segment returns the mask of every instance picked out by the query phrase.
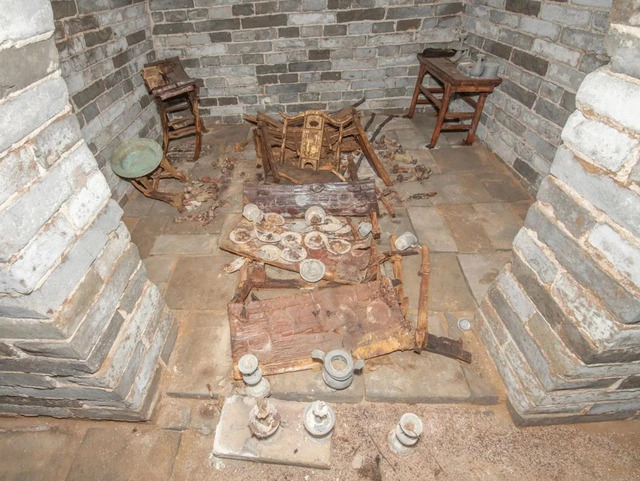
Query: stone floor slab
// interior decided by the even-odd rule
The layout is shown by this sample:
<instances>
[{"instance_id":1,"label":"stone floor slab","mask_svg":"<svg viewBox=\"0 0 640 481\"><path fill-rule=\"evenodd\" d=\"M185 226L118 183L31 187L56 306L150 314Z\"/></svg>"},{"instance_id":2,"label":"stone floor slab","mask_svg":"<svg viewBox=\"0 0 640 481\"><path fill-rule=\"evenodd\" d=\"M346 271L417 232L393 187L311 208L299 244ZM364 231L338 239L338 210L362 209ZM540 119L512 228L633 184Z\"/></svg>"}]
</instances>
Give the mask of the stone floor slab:
<instances>
[{"instance_id":1,"label":"stone floor slab","mask_svg":"<svg viewBox=\"0 0 640 481\"><path fill-rule=\"evenodd\" d=\"M333 402L356 403L362 401L364 393L363 377L359 374L354 375L354 380L351 386L343 390L335 390L328 387L323 380L321 370L306 370L269 376L268 379L271 385L271 389L272 397L279 399L294 401L303 401L310 402L316 400L322 400L326 402Z\"/></svg>"},{"instance_id":2,"label":"stone floor slab","mask_svg":"<svg viewBox=\"0 0 640 481\"><path fill-rule=\"evenodd\" d=\"M208 399L218 395L226 382L231 381L231 372L233 365L231 357L230 334L226 311L196 311L179 315L180 328L174 349L169 364L166 383L166 391L170 396Z\"/></svg>"},{"instance_id":3,"label":"stone floor slab","mask_svg":"<svg viewBox=\"0 0 640 481\"><path fill-rule=\"evenodd\" d=\"M212 465L211 449L213 444L213 434L204 434L198 430L188 430L183 432L179 450L174 463L172 481L209 481L216 478L216 472Z\"/></svg>"},{"instance_id":4,"label":"stone floor slab","mask_svg":"<svg viewBox=\"0 0 640 481\"><path fill-rule=\"evenodd\" d=\"M487 192L489 192L494 201L501 202L513 202L532 199L531 195L515 177L505 168L499 170L495 170L477 173L477 178Z\"/></svg>"},{"instance_id":5,"label":"stone floor slab","mask_svg":"<svg viewBox=\"0 0 640 481\"><path fill-rule=\"evenodd\" d=\"M442 403L469 402L471 392L458 361L431 353L425 352L418 354L411 352L397 352L371 360L365 365L365 396L368 401L381 402L428 403Z\"/></svg>"},{"instance_id":6,"label":"stone floor slab","mask_svg":"<svg viewBox=\"0 0 640 481\"><path fill-rule=\"evenodd\" d=\"M220 421L216 429L213 451L213 456L259 462L328 469L331 461L331 439L321 443L313 439L306 431L302 423L302 416L308 404L276 399L269 400L276 408L281 417L280 429L267 441L259 440L252 435L247 423L241 420L249 420L249 414L255 403L255 399L235 395L226 399L221 415Z\"/></svg>"},{"instance_id":7,"label":"stone floor slab","mask_svg":"<svg viewBox=\"0 0 640 481\"><path fill-rule=\"evenodd\" d=\"M176 431L148 428L141 425L125 424L107 424L103 426L89 428L79 448L68 475L65 481L160 480L170 479L174 460L180 443L181 434Z\"/></svg>"},{"instance_id":8,"label":"stone floor slab","mask_svg":"<svg viewBox=\"0 0 640 481\"><path fill-rule=\"evenodd\" d=\"M144 259L144 265L147 271L147 275L151 281L157 284L167 282L174 267L177 260L175 256L152 256Z\"/></svg>"},{"instance_id":9,"label":"stone floor slab","mask_svg":"<svg viewBox=\"0 0 640 481\"><path fill-rule=\"evenodd\" d=\"M438 209L455 242L459 252L463 253L476 252L487 252L495 250L490 239L485 232L484 227L477 214L471 206L467 204L460 205L449 205L439 206Z\"/></svg>"},{"instance_id":10,"label":"stone floor slab","mask_svg":"<svg viewBox=\"0 0 640 481\"><path fill-rule=\"evenodd\" d=\"M489 203L485 204L473 204L473 209L476 213L477 222L480 223L484 231L491 241L491 243L496 250L510 250L512 247L513 240L522 225L522 221L506 203Z\"/></svg>"},{"instance_id":11,"label":"stone floor slab","mask_svg":"<svg viewBox=\"0 0 640 481\"><path fill-rule=\"evenodd\" d=\"M460 172L479 172L494 171L502 168L500 164L486 148L477 144L464 149L442 149L432 152L432 156L441 173Z\"/></svg>"},{"instance_id":12,"label":"stone floor slab","mask_svg":"<svg viewBox=\"0 0 640 481\"><path fill-rule=\"evenodd\" d=\"M477 307L466 283L458 262L456 255L451 253L436 253L431 253L431 273L429 291L429 304L430 310L439 311L469 311L473 310Z\"/></svg>"},{"instance_id":13,"label":"stone floor slab","mask_svg":"<svg viewBox=\"0 0 640 481\"><path fill-rule=\"evenodd\" d=\"M75 452L82 440L85 430L84 424L78 423L65 423L61 424L41 419L32 419L28 423L20 422L13 426L5 420L0 420L0 480L7 481L39 481L64 480L72 464Z\"/></svg>"},{"instance_id":14,"label":"stone floor slab","mask_svg":"<svg viewBox=\"0 0 640 481\"><path fill-rule=\"evenodd\" d=\"M166 234L158 236L150 252L150 255L202 255L213 254L217 252L217 236L203 234L205 235L175 235Z\"/></svg>"},{"instance_id":15,"label":"stone floor slab","mask_svg":"<svg viewBox=\"0 0 640 481\"><path fill-rule=\"evenodd\" d=\"M460 254L458 258L464 275L475 299L478 303L486 293L491 283L495 278L500 270L509 260L511 253L506 251L488 253L478 254Z\"/></svg>"},{"instance_id":16,"label":"stone floor slab","mask_svg":"<svg viewBox=\"0 0 640 481\"><path fill-rule=\"evenodd\" d=\"M455 240L450 230L446 224L440 210L434 207L408 207L408 213L416 234L420 243L428 246L431 251L436 252L457 252L458 248Z\"/></svg>"},{"instance_id":17,"label":"stone floor slab","mask_svg":"<svg viewBox=\"0 0 640 481\"><path fill-rule=\"evenodd\" d=\"M180 257L169 279L165 299L170 308L188 310L226 310L227 304L233 296L237 282L237 274L228 274L223 271L223 265L233 260L235 256L218 251L215 256L196 256Z\"/></svg>"},{"instance_id":18,"label":"stone floor slab","mask_svg":"<svg viewBox=\"0 0 640 481\"><path fill-rule=\"evenodd\" d=\"M435 191L437 195L429 199L432 205L482 203L495 201L494 197L486 190L482 183L478 182L477 173L467 172L456 172L434 175L423 182L427 191Z\"/></svg>"}]
</instances>

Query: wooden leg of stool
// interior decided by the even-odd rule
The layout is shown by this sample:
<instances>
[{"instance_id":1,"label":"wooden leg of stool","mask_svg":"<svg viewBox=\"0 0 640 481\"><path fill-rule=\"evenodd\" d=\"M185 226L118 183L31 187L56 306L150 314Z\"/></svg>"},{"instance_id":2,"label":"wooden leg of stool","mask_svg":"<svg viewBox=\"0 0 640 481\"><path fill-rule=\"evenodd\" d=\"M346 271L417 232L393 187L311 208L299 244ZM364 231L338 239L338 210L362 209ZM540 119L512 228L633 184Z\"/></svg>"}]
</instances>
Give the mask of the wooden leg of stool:
<instances>
[{"instance_id":1,"label":"wooden leg of stool","mask_svg":"<svg viewBox=\"0 0 640 481\"><path fill-rule=\"evenodd\" d=\"M164 104L162 100L156 99L157 106L161 121L161 125L163 138L163 155L167 155L169 140L168 123L168 119Z\"/></svg>"},{"instance_id":2,"label":"wooden leg of stool","mask_svg":"<svg viewBox=\"0 0 640 481\"><path fill-rule=\"evenodd\" d=\"M452 95L452 88L446 83L445 86L440 108L431 141L427 146L430 149L436 146L446 115L451 95Z\"/></svg>"},{"instance_id":3,"label":"wooden leg of stool","mask_svg":"<svg viewBox=\"0 0 640 481\"><path fill-rule=\"evenodd\" d=\"M187 182L188 178L187 176L176 169L169 162L166 157L163 157L160 166L163 171L159 176L159 178L173 178L177 179L181 182Z\"/></svg>"},{"instance_id":4,"label":"wooden leg of stool","mask_svg":"<svg viewBox=\"0 0 640 481\"><path fill-rule=\"evenodd\" d=\"M195 148L193 160L196 161L199 157L201 152L202 136L202 126L199 114L198 101L198 88L194 91L189 93L189 100L192 113L194 117L195 122L194 126L196 131Z\"/></svg>"},{"instance_id":5,"label":"wooden leg of stool","mask_svg":"<svg viewBox=\"0 0 640 481\"><path fill-rule=\"evenodd\" d=\"M480 120L486 98L488 94L486 93L480 93L478 100L476 104L474 115L468 134L465 140L465 144L469 145L473 144L477 127Z\"/></svg>"},{"instance_id":6,"label":"wooden leg of stool","mask_svg":"<svg viewBox=\"0 0 640 481\"><path fill-rule=\"evenodd\" d=\"M420 93L420 87L422 84L424 77L426 73L426 67L421 64L420 69L416 83L408 115L409 119L413 117L417 103Z\"/></svg>"},{"instance_id":7,"label":"wooden leg of stool","mask_svg":"<svg viewBox=\"0 0 640 481\"><path fill-rule=\"evenodd\" d=\"M173 206L176 207L179 212L184 212L185 208L183 202L184 193L167 193L158 191L154 183L145 178L140 178L136 179L132 179L131 182L141 193L147 197L162 201L168 203Z\"/></svg>"}]
</instances>

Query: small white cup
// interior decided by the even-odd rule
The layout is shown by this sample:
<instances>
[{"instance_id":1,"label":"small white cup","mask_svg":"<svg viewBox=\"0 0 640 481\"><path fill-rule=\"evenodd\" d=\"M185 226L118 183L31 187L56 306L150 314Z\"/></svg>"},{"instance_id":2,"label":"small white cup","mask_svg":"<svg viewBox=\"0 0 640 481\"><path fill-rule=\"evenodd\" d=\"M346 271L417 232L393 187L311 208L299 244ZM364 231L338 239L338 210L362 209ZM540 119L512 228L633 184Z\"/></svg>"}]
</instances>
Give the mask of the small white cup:
<instances>
[{"instance_id":1,"label":"small white cup","mask_svg":"<svg viewBox=\"0 0 640 481\"><path fill-rule=\"evenodd\" d=\"M243 216L248 220L254 223L258 223L264 218L264 214L258 206L254 204L246 204L243 209Z\"/></svg>"},{"instance_id":2,"label":"small white cup","mask_svg":"<svg viewBox=\"0 0 640 481\"><path fill-rule=\"evenodd\" d=\"M407 231L399 236L395 241L394 245L397 250L403 251L415 245L418 241L417 237L411 232Z\"/></svg>"}]
</instances>

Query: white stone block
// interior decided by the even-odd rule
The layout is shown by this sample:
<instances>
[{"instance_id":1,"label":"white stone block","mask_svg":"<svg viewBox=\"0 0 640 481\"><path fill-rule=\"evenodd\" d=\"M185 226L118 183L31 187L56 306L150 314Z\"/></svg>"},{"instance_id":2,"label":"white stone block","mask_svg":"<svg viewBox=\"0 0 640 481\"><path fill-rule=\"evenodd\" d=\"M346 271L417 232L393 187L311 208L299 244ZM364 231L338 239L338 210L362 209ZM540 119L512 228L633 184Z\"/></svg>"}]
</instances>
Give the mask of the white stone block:
<instances>
[{"instance_id":1,"label":"white stone block","mask_svg":"<svg viewBox=\"0 0 640 481\"><path fill-rule=\"evenodd\" d=\"M562 133L562 140L569 144L600 166L612 172L617 172L633 155L637 157L640 141L632 138L624 133L609 126L599 121L586 118L578 109L569 118Z\"/></svg>"},{"instance_id":2,"label":"white stone block","mask_svg":"<svg viewBox=\"0 0 640 481\"><path fill-rule=\"evenodd\" d=\"M28 89L16 97L4 100L0 104L0 126L2 126L2 135L0 139L0 153L29 134L35 129L65 109L68 102L68 90L64 80L60 77L49 79L36 87Z\"/></svg>"},{"instance_id":3,"label":"white stone block","mask_svg":"<svg viewBox=\"0 0 640 481\"><path fill-rule=\"evenodd\" d=\"M592 110L595 114L607 117L617 123L635 132L640 133L640 88L640 84L627 81L624 78L612 75L605 69L601 69L586 76L577 93L576 100L582 110L587 109Z\"/></svg>"},{"instance_id":4,"label":"white stone block","mask_svg":"<svg viewBox=\"0 0 640 481\"><path fill-rule=\"evenodd\" d=\"M27 39L34 36L54 31L53 11L51 7L50 0L21 0L17 2L14 0L0 0L0 31L0 47L4 44L10 42L14 42Z\"/></svg>"},{"instance_id":5,"label":"white stone block","mask_svg":"<svg viewBox=\"0 0 640 481\"><path fill-rule=\"evenodd\" d=\"M88 180L85 186L73 195L62 207L62 211L68 217L75 229L80 230L85 228L89 223L99 212L110 197L111 193L108 185L104 177L101 172L95 172Z\"/></svg>"},{"instance_id":6,"label":"white stone block","mask_svg":"<svg viewBox=\"0 0 640 481\"><path fill-rule=\"evenodd\" d=\"M617 271L627 278L640 288L640 248L624 238L607 224L598 224L592 231L589 236L589 243L601 253Z\"/></svg>"}]
</instances>

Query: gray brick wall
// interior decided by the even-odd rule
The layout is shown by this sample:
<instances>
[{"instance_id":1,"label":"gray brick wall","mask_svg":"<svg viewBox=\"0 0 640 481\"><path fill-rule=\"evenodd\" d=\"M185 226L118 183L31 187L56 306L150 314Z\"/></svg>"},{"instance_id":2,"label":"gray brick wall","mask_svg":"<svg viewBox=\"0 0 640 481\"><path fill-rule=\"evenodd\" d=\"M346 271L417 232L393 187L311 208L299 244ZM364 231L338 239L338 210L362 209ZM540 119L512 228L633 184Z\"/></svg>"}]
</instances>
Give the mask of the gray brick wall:
<instances>
[{"instance_id":1,"label":"gray brick wall","mask_svg":"<svg viewBox=\"0 0 640 481\"><path fill-rule=\"evenodd\" d=\"M587 74L607 63L609 59L604 48L604 35L608 28L608 15L612 0L571 0L564 2L541 0L471 0L464 5L463 26L469 33L468 41L476 52L482 52L504 65L504 83L488 100L478 134L484 142L536 189L549 170L557 148L561 143L560 134L569 116L575 109L575 94L580 84Z\"/></svg>"},{"instance_id":2,"label":"gray brick wall","mask_svg":"<svg viewBox=\"0 0 640 481\"><path fill-rule=\"evenodd\" d=\"M442 44L455 39L460 26L463 6L460 1L328 0L274 0L255 2L196 0L149 0L153 27L153 39L158 57L181 56L190 76L203 78L202 100L203 114L228 122L240 122L244 113L254 114L260 110L274 113L280 110L291 113L309 109L337 109L366 97L365 108L408 108L417 72L416 53L423 50L427 44Z\"/></svg>"},{"instance_id":3,"label":"gray brick wall","mask_svg":"<svg viewBox=\"0 0 640 481\"><path fill-rule=\"evenodd\" d=\"M80 123L83 136L97 160L117 201L132 187L113 174L108 164L111 153L122 142L136 136L159 139L159 120L155 106L150 100L139 73L144 64L155 59L151 34L150 20L146 0L109 0L105 1L75 0L51 0L55 21L55 40L60 56L60 66L71 96L72 105Z\"/></svg>"},{"instance_id":4,"label":"gray brick wall","mask_svg":"<svg viewBox=\"0 0 640 481\"><path fill-rule=\"evenodd\" d=\"M84 113L72 111L69 89L62 77L54 40L54 17L49 0L3 1L0 19L0 61L11 68L0 70L0 199L0 413L135 420L148 418L157 396L157 383L172 347L177 327L157 288L147 278L145 268L122 220L122 210L112 198L109 186L81 132L79 122ZM88 1L57 2L73 13Z\"/></svg>"}]
</instances>

